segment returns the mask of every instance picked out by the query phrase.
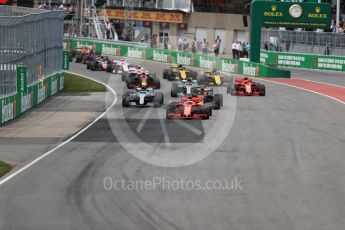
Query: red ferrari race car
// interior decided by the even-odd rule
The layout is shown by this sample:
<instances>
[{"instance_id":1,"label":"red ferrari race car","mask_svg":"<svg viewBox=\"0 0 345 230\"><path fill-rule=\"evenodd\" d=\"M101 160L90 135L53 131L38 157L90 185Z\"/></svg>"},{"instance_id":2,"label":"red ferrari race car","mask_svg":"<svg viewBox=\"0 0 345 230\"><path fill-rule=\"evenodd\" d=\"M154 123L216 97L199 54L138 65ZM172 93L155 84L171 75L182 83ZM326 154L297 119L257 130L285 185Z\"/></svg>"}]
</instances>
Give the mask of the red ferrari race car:
<instances>
[{"instance_id":1,"label":"red ferrari race car","mask_svg":"<svg viewBox=\"0 0 345 230\"><path fill-rule=\"evenodd\" d=\"M229 84L227 88L227 93L233 95L242 95L251 96L256 95L261 96L265 96L265 85L259 83L253 82L251 78L243 77L245 78L236 78L234 83Z\"/></svg>"},{"instance_id":2,"label":"red ferrari race car","mask_svg":"<svg viewBox=\"0 0 345 230\"><path fill-rule=\"evenodd\" d=\"M170 120L171 119L177 118L188 119L209 119L209 118L212 114L212 107L206 104L199 103L195 98L189 97L183 97L180 102L172 102L167 106L166 111L166 118Z\"/></svg>"}]
</instances>

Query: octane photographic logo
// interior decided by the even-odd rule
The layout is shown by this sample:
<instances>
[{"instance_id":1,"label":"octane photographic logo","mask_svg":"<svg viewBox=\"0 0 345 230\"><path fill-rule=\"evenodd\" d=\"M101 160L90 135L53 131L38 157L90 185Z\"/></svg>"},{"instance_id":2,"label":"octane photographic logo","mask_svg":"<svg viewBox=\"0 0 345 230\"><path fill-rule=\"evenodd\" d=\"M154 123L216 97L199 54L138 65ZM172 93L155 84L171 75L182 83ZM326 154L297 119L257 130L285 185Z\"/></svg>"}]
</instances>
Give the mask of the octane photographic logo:
<instances>
[{"instance_id":1,"label":"octane photographic logo","mask_svg":"<svg viewBox=\"0 0 345 230\"><path fill-rule=\"evenodd\" d=\"M171 98L170 93L171 83L161 78L163 69L169 68L169 64L156 63L143 61L136 59L129 59L128 61L148 69L152 73L156 73L160 78L162 88L154 91L164 93L164 104L161 108L145 107L140 107L122 108L122 102L123 96L128 90L125 83L121 81L121 75L111 75L107 84L116 90L116 94L117 100L116 104L107 115L108 122L112 132L117 142L121 144L126 151L142 161L156 166L165 167L177 167L189 165L202 160L218 150L224 142L230 141L228 135L232 127L236 111L236 97L226 94L226 87L220 87L214 88L214 93L219 93L223 94L223 106L218 110L213 110L213 114L209 120L181 120L183 119L169 120L166 119L166 106L171 102L179 102L180 98ZM106 107L110 106L113 101L113 95L109 91L106 95ZM157 52L156 57L161 61L163 54ZM201 74L202 70L196 70Z\"/></svg>"}]
</instances>

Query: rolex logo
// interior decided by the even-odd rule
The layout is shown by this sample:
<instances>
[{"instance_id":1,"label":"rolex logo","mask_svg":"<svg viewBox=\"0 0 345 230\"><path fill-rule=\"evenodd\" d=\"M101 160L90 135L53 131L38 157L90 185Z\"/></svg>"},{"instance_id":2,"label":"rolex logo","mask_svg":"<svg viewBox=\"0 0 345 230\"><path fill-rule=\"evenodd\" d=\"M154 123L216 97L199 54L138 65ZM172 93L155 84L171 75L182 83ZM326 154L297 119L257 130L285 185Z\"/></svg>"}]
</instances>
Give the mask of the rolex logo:
<instances>
[{"instance_id":1,"label":"rolex logo","mask_svg":"<svg viewBox=\"0 0 345 230\"><path fill-rule=\"evenodd\" d=\"M272 11L276 11L277 10L277 6L276 5L272 5L271 7Z\"/></svg>"},{"instance_id":2,"label":"rolex logo","mask_svg":"<svg viewBox=\"0 0 345 230\"><path fill-rule=\"evenodd\" d=\"M315 9L316 13L320 13L321 9L320 7L316 7Z\"/></svg>"}]
</instances>

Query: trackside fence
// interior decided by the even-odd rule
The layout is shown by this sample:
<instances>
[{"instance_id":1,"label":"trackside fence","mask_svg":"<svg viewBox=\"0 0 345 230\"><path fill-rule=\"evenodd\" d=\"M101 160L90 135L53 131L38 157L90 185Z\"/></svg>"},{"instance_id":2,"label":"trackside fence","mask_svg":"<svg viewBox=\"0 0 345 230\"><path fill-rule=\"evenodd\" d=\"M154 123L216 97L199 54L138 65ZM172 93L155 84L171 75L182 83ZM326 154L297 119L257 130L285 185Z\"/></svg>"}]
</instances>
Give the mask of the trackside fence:
<instances>
[{"instance_id":1,"label":"trackside fence","mask_svg":"<svg viewBox=\"0 0 345 230\"><path fill-rule=\"evenodd\" d=\"M63 89L63 77L62 73L63 61L63 20L65 13L61 11L48 11L44 10L27 8L6 6L0 6L0 107L0 125L19 116L31 108L43 102L46 98L55 94L59 91Z\"/></svg>"}]
</instances>

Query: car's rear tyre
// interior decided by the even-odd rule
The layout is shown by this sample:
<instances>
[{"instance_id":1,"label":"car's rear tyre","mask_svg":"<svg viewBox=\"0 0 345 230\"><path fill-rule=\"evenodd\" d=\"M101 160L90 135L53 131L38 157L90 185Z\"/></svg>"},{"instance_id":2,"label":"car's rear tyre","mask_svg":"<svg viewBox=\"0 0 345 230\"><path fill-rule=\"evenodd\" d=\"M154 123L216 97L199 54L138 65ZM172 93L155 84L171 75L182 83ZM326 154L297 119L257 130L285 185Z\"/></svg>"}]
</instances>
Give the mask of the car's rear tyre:
<instances>
[{"instance_id":1,"label":"car's rear tyre","mask_svg":"<svg viewBox=\"0 0 345 230\"><path fill-rule=\"evenodd\" d=\"M178 87L176 83L173 83L171 87L171 97L177 97L177 95Z\"/></svg>"},{"instance_id":2,"label":"car's rear tyre","mask_svg":"<svg viewBox=\"0 0 345 230\"><path fill-rule=\"evenodd\" d=\"M160 80L158 78L154 78L154 84L156 85L156 89L160 89L161 85L160 84Z\"/></svg>"},{"instance_id":3,"label":"car's rear tyre","mask_svg":"<svg viewBox=\"0 0 345 230\"><path fill-rule=\"evenodd\" d=\"M265 85L260 84L259 86L258 84L258 89L260 93L259 95L261 96L265 96Z\"/></svg>"},{"instance_id":4,"label":"car's rear tyre","mask_svg":"<svg viewBox=\"0 0 345 230\"><path fill-rule=\"evenodd\" d=\"M90 65L90 69L91 71L95 71L97 68L97 63L95 62L91 62Z\"/></svg>"},{"instance_id":5,"label":"car's rear tyre","mask_svg":"<svg viewBox=\"0 0 345 230\"><path fill-rule=\"evenodd\" d=\"M122 107L129 107L129 103L127 99L128 98L124 96L122 100Z\"/></svg>"},{"instance_id":6,"label":"car's rear tyre","mask_svg":"<svg viewBox=\"0 0 345 230\"><path fill-rule=\"evenodd\" d=\"M229 87L229 93L234 96L236 96L236 86L233 84L232 83Z\"/></svg>"},{"instance_id":7,"label":"car's rear tyre","mask_svg":"<svg viewBox=\"0 0 345 230\"><path fill-rule=\"evenodd\" d=\"M163 72L163 79L167 79L170 71L169 69L164 69Z\"/></svg>"},{"instance_id":8,"label":"car's rear tyre","mask_svg":"<svg viewBox=\"0 0 345 230\"><path fill-rule=\"evenodd\" d=\"M205 120L209 119L210 113L210 107L208 106L202 106L201 109L201 113L205 115L201 118L204 120Z\"/></svg>"},{"instance_id":9,"label":"car's rear tyre","mask_svg":"<svg viewBox=\"0 0 345 230\"><path fill-rule=\"evenodd\" d=\"M168 81L173 81L175 78L173 74L169 74L167 77Z\"/></svg>"},{"instance_id":10,"label":"car's rear tyre","mask_svg":"<svg viewBox=\"0 0 345 230\"><path fill-rule=\"evenodd\" d=\"M214 95L213 108L217 110L220 109L222 102L222 95L220 94L216 94Z\"/></svg>"},{"instance_id":11,"label":"car's rear tyre","mask_svg":"<svg viewBox=\"0 0 345 230\"><path fill-rule=\"evenodd\" d=\"M121 74L121 80L124 81L125 81L126 75L124 72Z\"/></svg>"},{"instance_id":12,"label":"car's rear tyre","mask_svg":"<svg viewBox=\"0 0 345 230\"><path fill-rule=\"evenodd\" d=\"M161 107L161 105L162 105L164 101L163 94L159 92L155 94L154 101L154 107L157 108Z\"/></svg>"},{"instance_id":13,"label":"car's rear tyre","mask_svg":"<svg viewBox=\"0 0 345 230\"><path fill-rule=\"evenodd\" d=\"M174 112L176 108L177 103L175 102L171 102L173 103L168 104L166 108L166 118L169 120L173 119L173 116L170 116L169 114Z\"/></svg>"},{"instance_id":14,"label":"car's rear tyre","mask_svg":"<svg viewBox=\"0 0 345 230\"><path fill-rule=\"evenodd\" d=\"M193 80L197 80L198 78L198 73L196 71L192 71L191 70L190 75Z\"/></svg>"},{"instance_id":15,"label":"car's rear tyre","mask_svg":"<svg viewBox=\"0 0 345 230\"><path fill-rule=\"evenodd\" d=\"M231 93L231 89L232 85L230 85L232 84L228 85L226 90L227 94L230 94Z\"/></svg>"},{"instance_id":16,"label":"car's rear tyre","mask_svg":"<svg viewBox=\"0 0 345 230\"><path fill-rule=\"evenodd\" d=\"M76 59L75 62L77 63L81 63L83 58L82 57L81 55L76 55Z\"/></svg>"},{"instance_id":17,"label":"car's rear tyre","mask_svg":"<svg viewBox=\"0 0 345 230\"><path fill-rule=\"evenodd\" d=\"M108 65L106 69L106 72L110 72L109 73L113 71L113 69L111 65Z\"/></svg>"}]
</instances>

